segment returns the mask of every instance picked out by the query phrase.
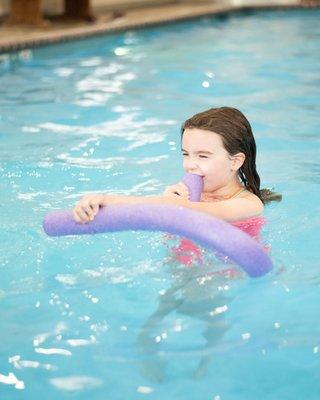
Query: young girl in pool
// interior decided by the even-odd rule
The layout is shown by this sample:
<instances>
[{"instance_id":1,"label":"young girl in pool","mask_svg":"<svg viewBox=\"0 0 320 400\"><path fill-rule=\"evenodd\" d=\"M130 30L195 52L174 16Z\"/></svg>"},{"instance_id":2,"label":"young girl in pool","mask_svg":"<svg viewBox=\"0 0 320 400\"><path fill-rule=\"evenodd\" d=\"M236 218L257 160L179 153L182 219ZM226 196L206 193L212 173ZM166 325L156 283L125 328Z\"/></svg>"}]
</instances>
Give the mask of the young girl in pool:
<instances>
[{"instance_id":1,"label":"young girl in pool","mask_svg":"<svg viewBox=\"0 0 320 400\"><path fill-rule=\"evenodd\" d=\"M80 223L86 223L93 219L101 206L112 204L167 204L181 206L226 220L257 239L264 220L262 216L265 202L272 199L277 200L281 198L270 191L260 190L260 179L256 169L256 145L249 122L241 112L233 108L224 107L210 109L193 116L183 124L181 132L181 143L183 158L183 167L186 172L201 175L205 181L200 203L189 201L188 188L181 182L166 188L162 196L151 197L139 196L124 196L97 194L86 195L77 203L73 211L75 220ZM169 246L170 250L167 263L170 270L171 284L159 297L158 306L142 326L137 338L137 348L142 354L140 368L144 377L159 382L165 379L166 359L159 356L159 343L155 341L156 332L163 332L162 320L173 311L182 321L184 317L201 320L204 325L203 337L206 343L198 364L193 373L193 378L200 378L205 375L212 356L211 351L230 328L230 322L225 317L224 311L232 299L220 289L227 284L227 280L242 277L241 272L223 257L222 269L213 262L191 241L181 238L175 247ZM184 268L175 268L177 262Z\"/></svg>"},{"instance_id":2,"label":"young girl in pool","mask_svg":"<svg viewBox=\"0 0 320 400\"><path fill-rule=\"evenodd\" d=\"M198 211L229 221L253 236L257 236L263 223L262 215L264 207L264 203L268 200L278 200L277 195L265 190L260 190L260 179L256 169L256 145L249 121L238 109L227 107L213 108L197 114L190 118L183 124L181 132L181 139L183 159L183 167L186 172L201 175L204 181L204 187L200 202L193 202L189 200L188 188L181 182L167 187L162 196L151 197L96 194L85 195L76 205L73 210L74 220L79 223L86 223L94 219L99 210L99 206L107 206L111 204L167 204L181 206Z\"/></svg>"}]
</instances>

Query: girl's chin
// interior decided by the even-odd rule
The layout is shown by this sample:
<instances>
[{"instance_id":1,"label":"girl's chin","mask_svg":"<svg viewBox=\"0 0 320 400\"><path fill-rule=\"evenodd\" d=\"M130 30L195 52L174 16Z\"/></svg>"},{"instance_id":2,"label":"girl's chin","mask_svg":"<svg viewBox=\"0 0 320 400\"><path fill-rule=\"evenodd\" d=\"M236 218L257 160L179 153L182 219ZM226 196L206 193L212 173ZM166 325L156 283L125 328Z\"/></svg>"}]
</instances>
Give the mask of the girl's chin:
<instances>
[{"instance_id":1,"label":"girl's chin","mask_svg":"<svg viewBox=\"0 0 320 400\"><path fill-rule=\"evenodd\" d=\"M209 185L205 185L204 183L203 192L210 193L208 192L212 192L216 189L215 188Z\"/></svg>"},{"instance_id":2,"label":"girl's chin","mask_svg":"<svg viewBox=\"0 0 320 400\"><path fill-rule=\"evenodd\" d=\"M219 188L219 186L207 183L204 179L204 183L203 192L211 193L215 191Z\"/></svg>"}]
</instances>

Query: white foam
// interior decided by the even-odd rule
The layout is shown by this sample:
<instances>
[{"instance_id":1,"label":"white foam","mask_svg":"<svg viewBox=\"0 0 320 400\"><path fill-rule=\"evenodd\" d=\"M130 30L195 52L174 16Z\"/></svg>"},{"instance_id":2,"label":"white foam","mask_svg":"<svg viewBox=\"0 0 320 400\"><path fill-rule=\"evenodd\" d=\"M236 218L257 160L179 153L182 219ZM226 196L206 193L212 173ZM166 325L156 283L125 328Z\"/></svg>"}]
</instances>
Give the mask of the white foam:
<instances>
[{"instance_id":1,"label":"white foam","mask_svg":"<svg viewBox=\"0 0 320 400\"><path fill-rule=\"evenodd\" d=\"M70 346L76 347L79 346L84 346L89 345L95 342L97 340L90 339L92 340L82 339L71 339L67 340L67 342Z\"/></svg>"},{"instance_id":2,"label":"white foam","mask_svg":"<svg viewBox=\"0 0 320 400\"><path fill-rule=\"evenodd\" d=\"M43 333L38 335L34 338L33 343L34 347L36 347L43 343L50 335L50 333Z\"/></svg>"},{"instance_id":3,"label":"white foam","mask_svg":"<svg viewBox=\"0 0 320 400\"><path fill-rule=\"evenodd\" d=\"M37 353L49 355L54 355L58 354L60 355L71 356L72 354L69 350L58 348L35 348L35 352Z\"/></svg>"},{"instance_id":4,"label":"white foam","mask_svg":"<svg viewBox=\"0 0 320 400\"><path fill-rule=\"evenodd\" d=\"M251 337L251 333L247 332L249 333L244 333L241 335L243 340L249 340Z\"/></svg>"},{"instance_id":5,"label":"white foam","mask_svg":"<svg viewBox=\"0 0 320 400\"><path fill-rule=\"evenodd\" d=\"M225 312L228 310L228 306L227 305L223 305L225 306L217 307L212 311L210 313L211 316L217 315Z\"/></svg>"},{"instance_id":6,"label":"white foam","mask_svg":"<svg viewBox=\"0 0 320 400\"><path fill-rule=\"evenodd\" d=\"M21 360L20 354L15 356L9 357L8 361L11 364L16 368L18 369L25 368L43 368L47 370L53 370L57 369L57 367L53 365L49 364L41 364L41 363L37 361L25 360Z\"/></svg>"},{"instance_id":7,"label":"white foam","mask_svg":"<svg viewBox=\"0 0 320 400\"><path fill-rule=\"evenodd\" d=\"M10 372L7 376L0 374L0 383L11 385L14 385L16 389L21 390L25 388L24 382L19 380L18 379L14 374Z\"/></svg>"},{"instance_id":8,"label":"white foam","mask_svg":"<svg viewBox=\"0 0 320 400\"><path fill-rule=\"evenodd\" d=\"M98 303L99 301L99 299L95 297L92 297L91 299L92 303Z\"/></svg>"},{"instance_id":9,"label":"white foam","mask_svg":"<svg viewBox=\"0 0 320 400\"><path fill-rule=\"evenodd\" d=\"M76 284L77 282L77 277L71 274L57 274L55 277L56 280L61 283L65 285L67 285L71 286Z\"/></svg>"},{"instance_id":10,"label":"white foam","mask_svg":"<svg viewBox=\"0 0 320 400\"><path fill-rule=\"evenodd\" d=\"M137 392L144 394L149 394L153 392L154 390L153 388L146 386L140 386L137 388Z\"/></svg>"},{"instance_id":11,"label":"white foam","mask_svg":"<svg viewBox=\"0 0 320 400\"><path fill-rule=\"evenodd\" d=\"M50 379L51 384L57 388L62 390L71 391L81 390L89 388L94 388L98 387L102 385L102 381L96 378L91 377L87 376L70 376L66 377L54 378Z\"/></svg>"}]
</instances>

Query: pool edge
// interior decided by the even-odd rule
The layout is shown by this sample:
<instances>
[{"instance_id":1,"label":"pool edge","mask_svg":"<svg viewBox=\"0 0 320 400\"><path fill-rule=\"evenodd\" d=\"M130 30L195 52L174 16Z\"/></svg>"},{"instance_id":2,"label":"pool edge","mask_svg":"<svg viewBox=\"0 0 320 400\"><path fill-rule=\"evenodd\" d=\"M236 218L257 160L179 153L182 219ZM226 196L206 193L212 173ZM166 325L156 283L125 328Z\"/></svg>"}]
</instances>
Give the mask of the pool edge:
<instances>
[{"instance_id":1,"label":"pool edge","mask_svg":"<svg viewBox=\"0 0 320 400\"><path fill-rule=\"evenodd\" d=\"M81 39L121 32L132 29L141 29L147 27L164 25L180 21L196 19L202 17L233 13L234 12L265 10L309 9L319 8L320 3L311 5L298 2L289 4L285 3L281 4L239 5L219 5L215 4L204 7L196 7L192 10L188 9L184 11L181 9L174 13L168 14L165 18L152 14L147 19L145 14L143 19L139 18L127 21L121 19L112 21L102 22L92 25L84 25L79 27L63 28L56 31L35 30L32 34L30 38L21 38L4 41L4 43L0 43L0 54L7 53L13 53L22 50Z\"/></svg>"}]
</instances>

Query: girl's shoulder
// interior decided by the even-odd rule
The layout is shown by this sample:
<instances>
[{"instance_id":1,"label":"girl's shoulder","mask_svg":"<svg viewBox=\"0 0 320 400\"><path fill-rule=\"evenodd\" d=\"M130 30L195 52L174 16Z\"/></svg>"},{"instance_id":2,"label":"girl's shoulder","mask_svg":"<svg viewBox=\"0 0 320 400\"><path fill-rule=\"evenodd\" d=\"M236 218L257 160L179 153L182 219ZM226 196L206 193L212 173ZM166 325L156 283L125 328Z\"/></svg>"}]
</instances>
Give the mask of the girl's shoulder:
<instances>
[{"instance_id":1,"label":"girl's shoulder","mask_svg":"<svg viewBox=\"0 0 320 400\"><path fill-rule=\"evenodd\" d=\"M263 206L263 203L259 197L253 193L248 190L243 191L238 197L239 198L244 198L254 202L261 203Z\"/></svg>"},{"instance_id":2,"label":"girl's shoulder","mask_svg":"<svg viewBox=\"0 0 320 400\"><path fill-rule=\"evenodd\" d=\"M235 221L239 220L253 217L258 216L263 214L264 206L261 200L255 195L248 191L244 191L236 197L230 199L220 200L215 199L210 196L201 196L201 201L197 206L195 202L194 208L212 215L219 218L229 221Z\"/></svg>"},{"instance_id":3,"label":"girl's shoulder","mask_svg":"<svg viewBox=\"0 0 320 400\"><path fill-rule=\"evenodd\" d=\"M264 205L262 201L258 196L247 190L246 190L237 198L239 199L243 199L248 201L249 203L250 201L250 205L255 211L256 209L256 215L259 215L263 213L264 209Z\"/></svg>"}]
</instances>

